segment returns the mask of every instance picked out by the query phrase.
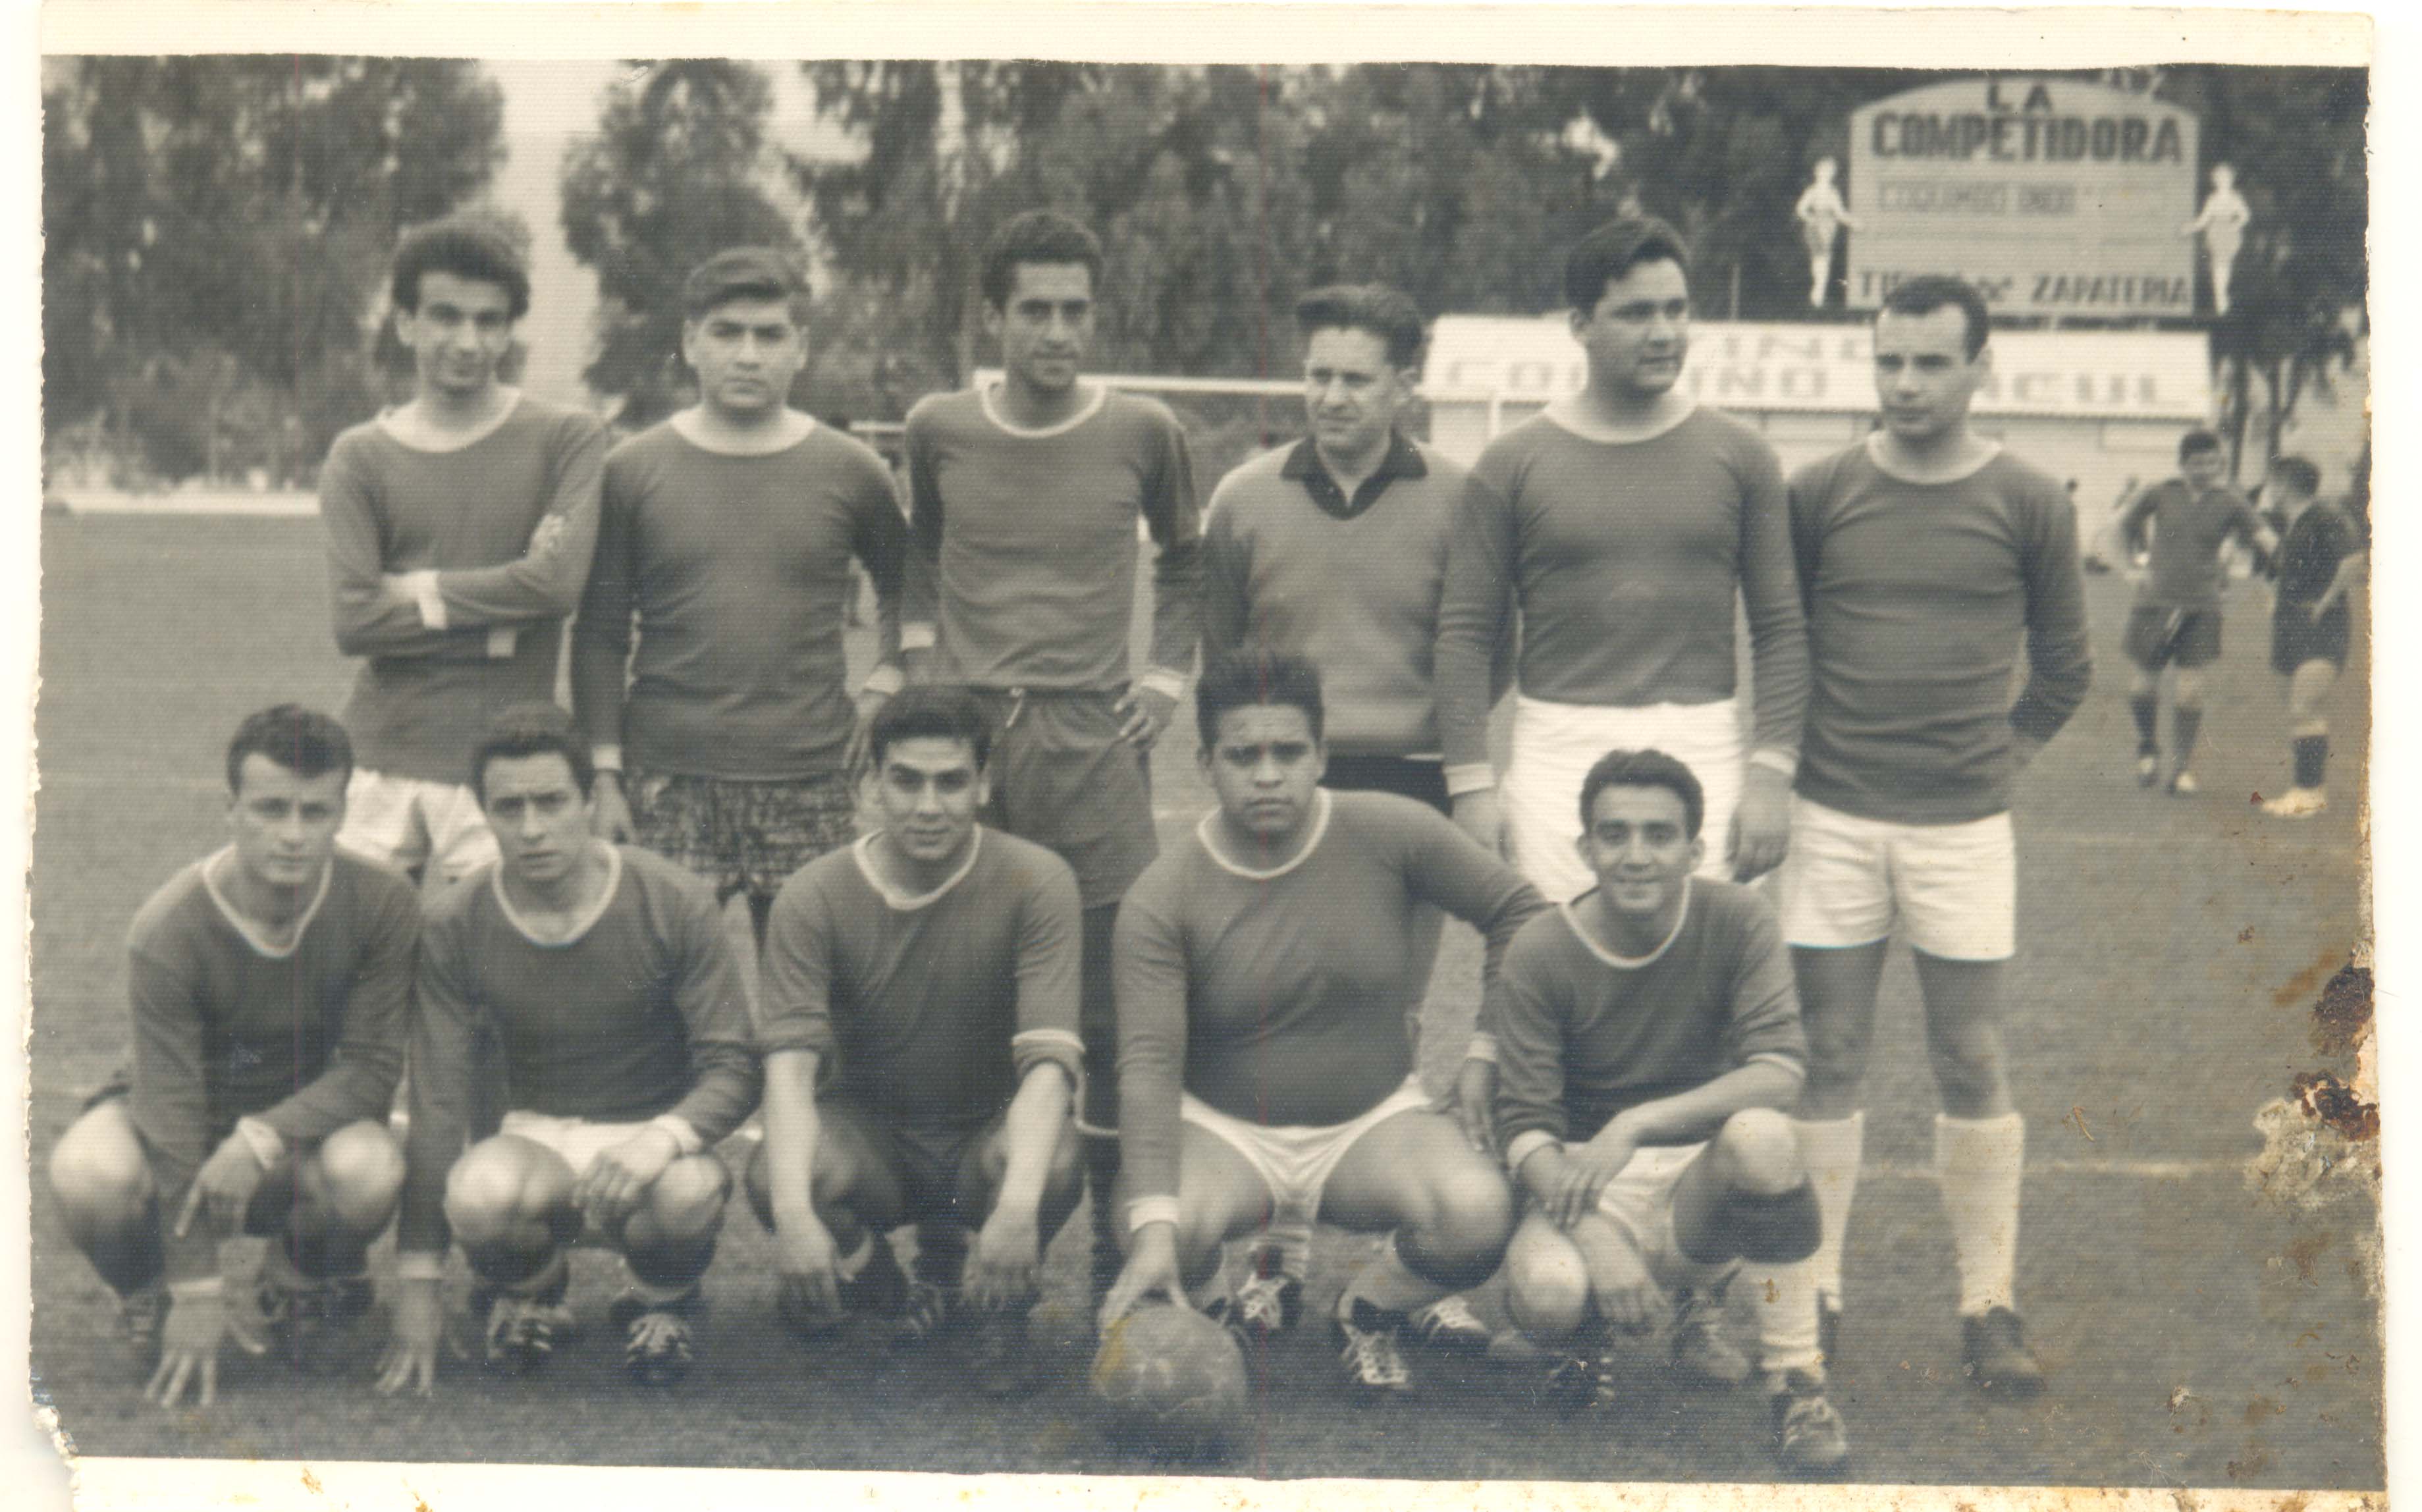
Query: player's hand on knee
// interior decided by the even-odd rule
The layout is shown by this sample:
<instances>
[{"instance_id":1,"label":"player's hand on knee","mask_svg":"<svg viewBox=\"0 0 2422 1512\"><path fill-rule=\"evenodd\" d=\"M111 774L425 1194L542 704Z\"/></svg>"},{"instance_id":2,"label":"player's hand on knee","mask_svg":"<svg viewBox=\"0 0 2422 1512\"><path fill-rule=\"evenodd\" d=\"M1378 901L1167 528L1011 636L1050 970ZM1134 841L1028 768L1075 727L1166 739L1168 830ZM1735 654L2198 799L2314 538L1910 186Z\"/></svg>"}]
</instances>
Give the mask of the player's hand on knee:
<instances>
[{"instance_id":1,"label":"player's hand on knee","mask_svg":"<svg viewBox=\"0 0 2422 1512\"><path fill-rule=\"evenodd\" d=\"M637 1205L649 1189L681 1153L677 1142L669 1131L652 1126L636 1136L601 1153L574 1189L574 1202L606 1230L617 1227Z\"/></svg>"},{"instance_id":2,"label":"player's hand on knee","mask_svg":"<svg viewBox=\"0 0 2422 1512\"><path fill-rule=\"evenodd\" d=\"M827 1228L810 1210L778 1223L776 1263L785 1301L805 1315L828 1316L841 1311L837 1247Z\"/></svg>"},{"instance_id":3,"label":"player's hand on knee","mask_svg":"<svg viewBox=\"0 0 2422 1512\"><path fill-rule=\"evenodd\" d=\"M1662 1325L1668 1308L1667 1298L1637 1255L1621 1247L1611 1255L1601 1258L1601 1264L1612 1266L1618 1273L1592 1289L1601 1316L1612 1327L1631 1334L1650 1333Z\"/></svg>"},{"instance_id":4,"label":"player's hand on knee","mask_svg":"<svg viewBox=\"0 0 2422 1512\"><path fill-rule=\"evenodd\" d=\"M1493 787L1461 794L1453 799L1454 820L1469 836L1491 854L1502 858L1505 853L1505 826L1499 794Z\"/></svg>"},{"instance_id":5,"label":"player's hand on knee","mask_svg":"<svg viewBox=\"0 0 2422 1512\"><path fill-rule=\"evenodd\" d=\"M1780 864L1787 850L1790 818L1788 783L1777 770L1762 765L1753 765L1733 816L1726 853L1736 881L1747 883Z\"/></svg>"},{"instance_id":6,"label":"player's hand on knee","mask_svg":"<svg viewBox=\"0 0 2422 1512\"><path fill-rule=\"evenodd\" d=\"M1493 1156L1496 1152L1493 1106L1498 1078L1497 1063L1480 1057L1467 1057L1460 1068L1451 1095L1440 1099L1436 1110L1454 1117L1474 1153Z\"/></svg>"},{"instance_id":7,"label":"player's hand on knee","mask_svg":"<svg viewBox=\"0 0 2422 1512\"><path fill-rule=\"evenodd\" d=\"M1018 1306L1033 1298L1039 1287L1040 1252L1039 1232L1031 1213L1013 1213L999 1206L977 1234L964 1271L963 1293L979 1309Z\"/></svg>"},{"instance_id":8,"label":"player's hand on knee","mask_svg":"<svg viewBox=\"0 0 2422 1512\"><path fill-rule=\"evenodd\" d=\"M1137 1234L1126 1265L1106 1295L1098 1318L1098 1327L1105 1331L1132 1310L1150 1293L1162 1292L1175 1305L1192 1307L1184 1287L1177 1256L1173 1223L1158 1222L1148 1224Z\"/></svg>"},{"instance_id":9,"label":"player's hand on knee","mask_svg":"<svg viewBox=\"0 0 2422 1512\"><path fill-rule=\"evenodd\" d=\"M197 1214L205 1218L223 1234L232 1233L241 1222L266 1173L256 1152L241 1134L230 1134L203 1164L189 1189L174 1227L175 1236L184 1237Z\"/></svg>"},{"instance_id":10,"label":"player's hand on knee","mask_svg":"<svg viewBox=\"0 0 2422 1512\"><path fill-rule=\"evenodd\" d=\"M620 775L609 771L599 771L594 788L596 801L592 827L595 836L611 843L622 843L632 841L636 832L632 814Z\"/></svg>"},{"instance_id":11,"label":"player's hand on knee","mask_svg":"<svg viewBox=\"0 0 2422 1512\"><path fill-rule=\"evenodd\" d=\"M438 1353L444 1335L444 1311L439 1280L432 1277L415 1277L399 1281L393 1304L390 1339L379 1365L377 1388L383 1394L407 1389L425 1396L432 1394ZM448 1341L459 1359L464 1353L459 1344Z\"/></svg>"},{"instance_id":12,"label":"player's hand on knee","mask_svg":"<svg viewBox=\"0 0 2422 1512\"><path fill-rule=\"evenodd\" d=\"M1557 1221L1566 1230L1596 1209L1605 1188L1628 1165L1637 1148L1636 1141L1620 1122L1611 1122L1580 1149L1568 1152L1566 1162L1567 1178L1563 1193L1563 1210Z\"/></svg>"}]
</instances>

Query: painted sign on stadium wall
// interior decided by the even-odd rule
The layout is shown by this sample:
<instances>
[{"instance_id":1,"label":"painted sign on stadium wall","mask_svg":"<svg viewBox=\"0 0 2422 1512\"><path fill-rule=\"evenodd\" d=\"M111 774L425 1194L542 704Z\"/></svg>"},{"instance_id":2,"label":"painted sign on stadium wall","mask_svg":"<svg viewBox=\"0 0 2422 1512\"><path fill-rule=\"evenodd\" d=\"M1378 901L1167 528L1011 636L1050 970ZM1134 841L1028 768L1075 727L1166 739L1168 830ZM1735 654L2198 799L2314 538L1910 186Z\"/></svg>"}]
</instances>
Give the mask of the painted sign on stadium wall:
<instances>
[{"instance_id":1,"label":"painted sign on stadium wall","mask_svg":"<svg viewBox=\"0 0 2422 1512\"><path fill-rule=\"evenodd\" d=\"M1979 414L2204 422L2210 401L2206 339L2190 331L1999 331L1992 336L1993 370L1976 398ZM1704 402L1735 410L1864 414L1876 408L1869 324L1694 322L1681 386ZM1443 316L1435 321L1423 386L1434 402L1542 402L1579 391L1586 377L1585 359L1563 315L1541 318Z\"/></svg>"},{"instance_id":2,"label":"painted sign on stadium wall","mask_svg":"<svg viewBox=\"0 0 2422 1512\"><path fill-rule=\"evenodd\" d=\"M1927 273L1953 273L1975 282L1998 314L2181 318L2194 313L2194 244L2179 228L2194 217L2199 123L2192 112L2151 98L2079 81L2019 76L1983 76L1920 87L1853 110L1849 135L1848 298L1852 308L1875 309L1897 281Z\"/></svg>"}]
</instances>

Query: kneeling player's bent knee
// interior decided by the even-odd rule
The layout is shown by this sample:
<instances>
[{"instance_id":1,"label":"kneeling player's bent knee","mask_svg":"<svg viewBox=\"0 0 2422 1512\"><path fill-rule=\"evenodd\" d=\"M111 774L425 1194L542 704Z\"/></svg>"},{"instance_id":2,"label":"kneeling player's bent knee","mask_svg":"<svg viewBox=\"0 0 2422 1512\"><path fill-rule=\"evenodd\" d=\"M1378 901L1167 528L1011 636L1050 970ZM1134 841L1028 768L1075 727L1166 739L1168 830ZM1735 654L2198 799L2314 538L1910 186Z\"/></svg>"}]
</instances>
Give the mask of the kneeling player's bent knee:
<instances>
[{"instance_id":1,"label":"kneeling player's bent knee","mask_svg":"<svg viewBox=\"0 0 2422 1512\"><path fill-rule=\"evenodd\" d=\"M1724 1123L1714 1141L1722 1178L1729 1189L1758 1194L1778 1194L1799 1186L1804 1177L1798 1144L1789 1118L1776 1110L1758 1108L1735 1112Z\"/></svg>"},{"instance_id":2,"label":"kneeling player's bent knee","mask_svg":"<svg viewBox=\"0 0 2422 1512\"><path fill-rule=\"evenodd\" d=\"M1589 1277L1579 1249L1540 1214L1527 1216L1507 1248L1504 1264L1509 1311L1517 1326L1536 1339L1549 1340L1569 1334L1582 1323L1589 1299Z\"/></svg>"},{"instance_id":3,"label":"kneeling player's bent knee","mask_svg":"<svg viewBox=\"0 0 2422 1512\"><path fill-rule=\"evenodd\" d=\"M330 1134L303 1170L305 1198L354 1232L368 1235L383 1228L394 1210L405 1178L406 1162L401 1147L384 1126L364 1119Z\"/></svg>"},{"instance_id":4,"label":"kneeling player's bent knee","mask_svg":"<svg viewBox=\"0 0 2422 1512\"><path fill-rule=\"evenodd\" d=\"M63 1134L52 1153L48 1170L54 1190L77 1234L123 1226L143 1221L158 1191L143 1145L122 1099L112 1099L90 1110Z\"/></svg>"},{"instance_id":5,"label":"kneeling player's bent knee","mask_svg":"<svg viewBox=\"0 0 2422 1512\"><path fill-rule=\"evenodd\" d=\"M1495 1272L1503 1257L1515 1223L1514 1197L1504 1179L1492 1169L1477 1161L1438 1173L1431 1189L1431 1212L1400 1232L1400 1253L1430 1281L1461 1288L1478 1285Z\"/></svg>"},{"instance_id":6,"label":"kneeling player's bent knee","mask_svg":"<svg viewBox=\"0 0 2422 1512\"><path fill-rule=\"evenodd\" d=\"M533 1224L553 1230L561 1226L558 1216L572 1213L573 1173L559 1156L530 1142L505 1134L484 1141L464 1154L447 1175L445 1210L448 1224L465 1247L507 1241L521 1242L532 1236L519 1232Z\"/></svg>"},{"instance_id":7,"label":"kneeling player's bent knee","mask_svg":"<svg viewBox=\"0 0 2422 1512\"><path fill-rule=\"evenodd\" d=\"M659 1231L668 1236L698 1236L717 1228L731 1190L731 1177L722 1161L710 1154L681 1158L667 1167L648 1189L643 1209Z\"/></svg>"}]
</instances>

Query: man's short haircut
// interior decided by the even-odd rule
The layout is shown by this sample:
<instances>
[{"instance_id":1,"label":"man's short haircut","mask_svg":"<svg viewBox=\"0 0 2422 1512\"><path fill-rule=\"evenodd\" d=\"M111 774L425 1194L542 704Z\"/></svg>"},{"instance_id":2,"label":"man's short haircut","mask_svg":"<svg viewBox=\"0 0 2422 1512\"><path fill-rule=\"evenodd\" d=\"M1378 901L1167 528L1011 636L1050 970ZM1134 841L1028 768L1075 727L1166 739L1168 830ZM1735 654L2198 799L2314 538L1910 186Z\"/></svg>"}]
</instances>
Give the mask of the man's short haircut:
<instances>
[{"instance_id":1,"label":"man's short haircut","mask_svg":"<svg viewBox=\"0 0 2422 1512\"><path fill-rule=\"evenodd\" d=\"M1884 298L1879 313L1888 312L1921 318L1941 308L1956 307L1963 313L1965 355L1972 361L1983 351L1990 334L1990 313L1983 296L1971 283L1954 276L1942 275L1924 275L1898 283Z\"/></svg>"},{"instance_id":2,"label":"man's short haircut","mask_svg":"<svg viewBox=\"0 0 2422 1512\"><path fill-rule=\"evenodd\" d=\"M807 282L779 250L763 245L728 248L699 264L685 278L683 293L684 318L696 323L720 306L738 299L784 301L796 320L801 316L810 292Z\"/></svg>"},{"instance_id":3,"label":"man's short haircut","mask_svg":"<svg viewBox=\"0 0 2422 1512\"><path fill-rule=\"evenodd\" d=\"M2320 486L2320 471L2314 464L2302 456L2290 455L2274 459L2269 472L2281 487L2300 496L2310 496L2318 494Z\"/></svg>"},{"instance_id":4,"label":"man's short haircut","mask_svg":"<svg viewBox=\"0 0 2422 1512\"><path fill-rule=\"evenodd\" d=\"M420 277L434 271L497 285L508 294L510 319L518 320L527 312L531 284L520 251L500 231L468 219L450 218L424 224L406 232L399 244L393 264L390 294L396 309L417 313Z\"/></svg>"},{"instance_id":5,"label":"man's short haircut","mask_svg":"<svg viewBox=\"0 0 2422 1512\"><path fill-rule=\"evenodd\" d=\"M1308 292L1297 304L1295 312L1299 330L1307 339L1325 329L1359 330L1376 336L1384 342L1388 363L1398 370L1418 365L1426 333L1419 307L1407 293L1383 284L1331 285Z\"/></svg>"},{"instance_id":6,"label":"man's short haircut","mask_svg":"<svg viewBox=\"0 0 2422 1512\"><path fill-rule=\"evenodd\" d=\"M240 793L242 771L246 756L257 753L301 778L311 779L335 770L350 778L354 759L349 736L338 721L322 712L289 702L262 709L245 717L237 728L226 752L226 774L230 794Z\"/></svg>"},{"instance_id":7,"label":"man's short haircut","mask_svg":"<svg viewBox=\"0 0 2422 1512\"><path fill-rule=\"evenodd\" d=\"M1594 229L1571 247L1566 256L1564 276L1565 297L1571 307L1584 311L1593 310L1603 296L1607 285L1628 275L1634 268L1652 261L1673 260L1688 275L1691 263L1681 234L1664 221L1647 216L1625 216Z\"/></svg>"},{"instance_id":8,"label":"man's short haircut","mask_svg":"<svg viewBox=\"0 0 2422 1512\"><path fill-rule=\"evenodd\" d=\"M952 685L917 685L906 688L887 701L873 720L869 733L870 760L879 771L892 744L918 738L955 739L967 743L980 770L987 764L991 746L991 726L980 702L968 688Z\"/></svg>"},{"instance_id":9,"label":"man's short haircut","mask_svg":"<svg viewBox=\"0 0 2422 1512\"><path fill-rule=\"evenodd\" d=\"M501 708L488 722L470 760L470 784L483 808L485 803L484 776L494 761L556 754L563 758L583 798L592 794L595 770L589 743L577 733L569 714L552 702L527 701Z\"/></svg>"},{"instance_id":10,"label":"man's short haircut","mask_svg":"<svg viewBox=\"0 0 2422 1512\"><path fill-rule=\"evenodd\" d=\"M1675 794L1683 806L1686 837L1696 839L1700 832L1704 816L1705 800L1703 787L1687 764L1663 751L1653 749L1613 750L1599 759L1587 773L1581 791L1580 816L1585 835L1593 824L1595 800L1601 792L1613 787L1662 787Z\"/></svg>"},{"instance_id":11,"label":"man's short haircut","mask_svg":"<svg viewBox=\"0 0 2422 1512\"><path fill-rule=\"evenodd\" d=\"M1052 265L1080 264L1087 268L1091 281L1098 284L1104 263L1102 244L1090 229L1067 215L1048 209L1025 212L998 228L984 247L979 286L986 302L997 308L1005 307L1015 277L1015 268L1022 263Z\"/></svg>"},{"instance_id":12,"label":"man's short haircut","mask_svg":"<svg viewBox=\"0 0 2422 1512\"><path fill-rule=\"evenodd\" d=\"M2183 462L2193 456L2208 453L2220 453L2224 448L2221 439L2213 431L2198 427L2189 431L2181 437L2178 450L2178 461Z\"/></svg>"},{"instance_id":13,"label":"man's short haircut","mask_svg":"<svg viewBox=\"0 0 2422 1512\"><path fill-rule=\"evenodd\" d=\"M1213 659L1197 681L1195 695L1198 733L1203 750L1213 748L1221 717L1231 710L1264 705L1289 705L1303 711L1314 742L1323 739L1325 710L1319 669L1309 658L1259 645L1246 645Z\"/></svg>"}]
</instances>

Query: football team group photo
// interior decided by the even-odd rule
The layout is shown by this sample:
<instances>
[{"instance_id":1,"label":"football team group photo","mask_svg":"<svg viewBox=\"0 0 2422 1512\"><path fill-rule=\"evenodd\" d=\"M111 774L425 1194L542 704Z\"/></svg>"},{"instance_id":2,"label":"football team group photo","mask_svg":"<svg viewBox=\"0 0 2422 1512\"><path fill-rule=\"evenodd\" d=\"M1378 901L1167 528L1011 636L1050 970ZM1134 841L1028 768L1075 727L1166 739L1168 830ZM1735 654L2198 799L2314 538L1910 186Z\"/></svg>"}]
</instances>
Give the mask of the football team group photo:
<instances>
[{"instance_id":1,"label":"football team group photo","mask_svg":"<svg viewBox=\"0 0 2422 1512\"><path fill-rule=\"evenodd\" d=\"M1837 69L1334 68L55 56L44 61L45 493L31 1017L34 1392L80 1455L1473 1479L2376 1488L2385 1476L2364 812L2369 697L2364 72L2203 65L2021 75Z\"/></svg>"}]
</instances>

